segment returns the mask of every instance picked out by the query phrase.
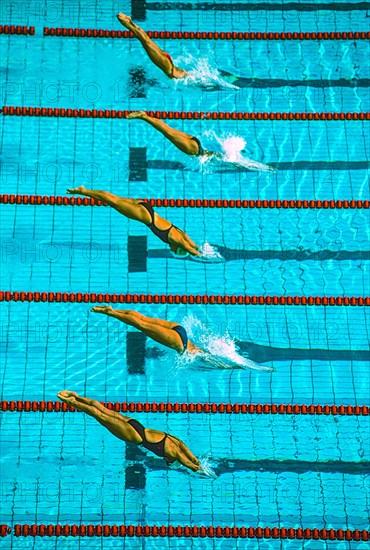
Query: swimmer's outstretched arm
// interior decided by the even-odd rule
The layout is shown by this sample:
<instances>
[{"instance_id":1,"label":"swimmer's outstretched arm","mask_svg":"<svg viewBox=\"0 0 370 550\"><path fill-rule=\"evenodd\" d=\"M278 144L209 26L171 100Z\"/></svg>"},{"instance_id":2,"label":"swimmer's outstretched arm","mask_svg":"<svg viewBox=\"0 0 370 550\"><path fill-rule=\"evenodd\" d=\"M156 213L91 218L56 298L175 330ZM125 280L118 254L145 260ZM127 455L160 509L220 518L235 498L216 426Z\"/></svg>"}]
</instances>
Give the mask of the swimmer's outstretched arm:
<instances>
[{"instance_id":1,"label":"swimmer's outstretched arm","mask_svg":"<svg viewBox=\"0 0 370 550\"><path fill-rule=\"evenodd\" d=\"M176 456L176 460L182 464L184 466L188 468L194 472L197 472L201 470L201 468L200 463L196 464L186 456L184 452L178 452L180 453Z\"/></svg>"},{"instance_id":2,"label":"swimmer's outstretched arm","mask_svg":"<svg viewBox=\"0 0 370 550\"><path fill-rule=\"evenodd\" d=\"M129 114L126 118L133 119L141 119L148 123L160 132L180 150L186 154L195 156L199 154L199 146L196 141L192 140L192 136L181 131L174 129L161 120L150 116L145 111L138 111Z\"/></svg>"},{"instance_id":3,"label":"swimmer's outstretched arm","mask_svg":"<svg viewBox=\"0 0 370 550\"><path fill-rule=\"evenodd\" d=\"M238 368L240 367L231 366L223 362L219 359L210 354L208 351L201 347L192 343L190 352L196 355L203 362L223 369Z\"/></svg>"},{"instance_id":4,"label":"swimmer's outstretched arm","mask_svg":"<svg viewBox=\"0 0 370 550\"><path fill-rule=\"evenodd\" d=\"M174 66L163 50L157 46L144 30L134 23L132 21L130 17L122 13L120 13L116 16L121 24L134 34L135 38L139 40L152 62L168 76L171 78L182 78L186 76L187 72L180 68Z\"/></svg>"},{"instance_id":5,"label":"swimmer's outstretched arm","mask_svg":"<svg viewBox=\"0 0 370 550\"><path fill-rule=\"evenodd\" d=\"M201 464L197 457L194 455L184 442L171 434L167 434L167 444L169 444L172 449L174 458L183 465L188 468L195 472L201 470Z\"/></svg>"},{"instance_id":6,"label":"swimmer's outstretched arm","mask_svg":"<svg viewBox=\"0 0 370 550\"><path fill-rule=\"evenodd\" d=\"M176 253L178 246L181 246L185 251L194 256L200 256L201 254L200 247L183 231L178 228L176 228L179 235L178 244L170 243L170 247L172 251Z\"/></svg>"},{"instance_id":7,"label":"swimmer's outstretched arm","mask_svg":"<svg viewBox=\"0 0 370 550\"><path fill-rule=\"evenodd\" d=\"M186 233L181 230L180 230L183 235L186 242L187 246L193 249L199 253L200 249L200 248Z\"/></svg>"},{"instance_id":8,"label":"swimmer's outstretched arm","mask_svg":"<svg viewBox=\"0 0 370 550\"><path fill-rule=\"evenodd\" d=\"M177 253L177 249L180 247L188 253L193 256L201 256L200 248L196 245L189 244L187 240L183 237L180 242L180 239L178 244L174 244L170 243L170 247L172 251L172 252Z\"/></svg>"},{"instance_id":9,"label":"swimmer's outstretched arm","mask_svg":"<svg viewBox=\"0 0 370 550\"><path fill-rule=\"evenodd\" d=\"M230 369L241 368L243 367L229 365L223 362L219 359L213 356L208 352L204 350L203 349L203 353L199 355L201 360L202 361L207 364L211 364L211 365L221 369Z\"/></svg>"}]
</instances>

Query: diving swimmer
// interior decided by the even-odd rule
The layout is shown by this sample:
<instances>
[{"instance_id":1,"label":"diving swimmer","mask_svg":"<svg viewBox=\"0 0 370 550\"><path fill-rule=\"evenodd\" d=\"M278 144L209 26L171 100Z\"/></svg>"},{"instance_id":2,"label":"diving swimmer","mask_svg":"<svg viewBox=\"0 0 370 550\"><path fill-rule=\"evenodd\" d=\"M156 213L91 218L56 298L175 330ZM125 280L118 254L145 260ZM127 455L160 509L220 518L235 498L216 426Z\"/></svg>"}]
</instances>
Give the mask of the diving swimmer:
<instances>
[{"instance_id":1,"label":"diving swimmer","mask_svg":"<svg viewBox=\"0 0 370 550\"><path fill-rule=\"evenodd\" d=\"M134 199L119 197L109 192L100 190L89 190L82 186L78 186L80 187L68 189L66 193L73 194L78 194L99 200L107 204L128 218L145 223L160 240L169 245L172 252L179 256L185 256L187 253L198 257L201 253L198 246L194 243L187 234L167 220L161 217L155 212L150 204L146 202Z\"/></svg>"},{"instance_id":2,"label":"diving swimmer","mask_svg":"<svg viewBox=\"0 0 370 550\"><path fill-rule=\"evenodd\" d=\"M143 120L160 132L182 152L191 156L216 156L218 155L223 156L218 153L208 151L203 148L199 139L186 133L173 128L161 120L150 116L145 111L136 111L128 114L127 119L139 119Z\"/></svg>"},{"instance_id":3,"label":"diving swimmer","mask_svg":"<svg viewBox=\"0 0 370 550\"><path fill-rule=\"evenodd\" d=\"M194 85L211 91L216 90L230 89L234 91L239 90L237 86L228 80L238 79L225 71L226 79L222 78L218 70L209 67L206 59L201 59L197 58L197 67L187 71L175 65L171 56L163 50L150 38L146 32L132 21L131 17L119 12L117 18L124 27L133 33L134 37L138 39L145 50L150 59L158 68L162 70L167 77L175 81L180 81L188 85Z\"/></svg>"},{"instance_id":4,"label":"diving swimmer","mask_svg":"<svg viewBox=\"0 0 370 550\"><path fill-rule=\"evenodd\" d=\"M120 440L142 446L165 460L166 464L170 465L177 461L194 472L209 474L206 470L202 468L202 464L182 441L173 435L160 431L144 427L141 423L134 419L120 414L105 407L98 401L88 398L79 396L76 392L64 390L57 394L58 398L62 401L87 414L95 419L115 436Z\"/></svg>"},{"instance_id":5,"label":"diving swimmer","mask_svg":"<svg viewBox=\"0 0 370 550\"><path fill-rule=\"evenodd\" d=\"M135 111L127 115L127 119L139 119L143 120L160 132L182 152L191 156L201 157L201 161L203 162L209 159L217 159L227 163L232 163L234 166L246 168L250 170L270 172L275 171L274 167L246 158L239 152L246 144L243 138L237 137L227 139L223 141L216 137L217 140L224 149L224 153L211 151L204 149L199 139L184 132L174 129L160 119L150 116L144 111Z\"/></svg>"},{"instance_id":6,"label":"diving swimmer","mask_svg":"<svg viewBox=\"0 0 370 550\"><path fill-rule=\"evenodd\" d=\"M144 30L132 22L131 17L130 17L122 13L120 13L116 16L121 24L134 34L135 38L139 40L152 62L164 72L170 79L180 79L186 77L188 73L184 70L175 66L170 55L164 51L152 41Z\"/></svg>"},{"instance_id":7,"label":"diving swimmer","mask_svg":"<svg viewBox=\"0 0 370 550\"><path fill-rule=\"evenodd\" d=\"M145 316L133 310L115 310L110 306L96 306L91 309L92 312L104 314L114 318L143 332L148 336L157 342L169 348L173 349L178 353L182 355L186 352L191 354L207 367L214 367L222 369L245 368L245 367L257 370L273 370L269 367L263 367L245 358L240 358L243 363L227 363L216 355L190 341L188 337L186 329L178 323Z\"/></svg>"}]
</instances>

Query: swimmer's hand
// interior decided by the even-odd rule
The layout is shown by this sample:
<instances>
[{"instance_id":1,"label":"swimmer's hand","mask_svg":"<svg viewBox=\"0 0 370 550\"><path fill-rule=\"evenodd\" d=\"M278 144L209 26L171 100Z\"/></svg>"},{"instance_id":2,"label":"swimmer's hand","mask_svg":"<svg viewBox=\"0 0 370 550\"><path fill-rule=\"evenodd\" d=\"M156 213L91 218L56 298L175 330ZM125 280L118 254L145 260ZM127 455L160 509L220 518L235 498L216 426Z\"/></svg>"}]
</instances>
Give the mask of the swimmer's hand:
<instances>
[{"instance_id":1,"label":"swimmer's hand","mask_svg":"<svg viewBox=\"0 0 370 550\"><path fill-rule=\"evenodd\" d=\"M212 467L208 456L199 459L200 464L200 468L198 471L199 475L214 479L218 477L216 473Z\"/></svg>"}]
</instances>

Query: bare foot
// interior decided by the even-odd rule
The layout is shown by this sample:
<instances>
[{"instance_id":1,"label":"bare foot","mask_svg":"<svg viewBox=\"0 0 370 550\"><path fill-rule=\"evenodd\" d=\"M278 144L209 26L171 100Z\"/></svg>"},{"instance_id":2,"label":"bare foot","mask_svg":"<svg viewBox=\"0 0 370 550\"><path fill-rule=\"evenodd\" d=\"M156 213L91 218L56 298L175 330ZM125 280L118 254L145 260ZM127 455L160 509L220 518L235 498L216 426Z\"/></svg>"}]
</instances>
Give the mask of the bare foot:
<instances>
[{"instance_id":1,"label":"bare foot","mask_svg":"<svg viewBox=\"0 0 370 550\"><path fill-rule=\"evenodd\" d=\"M82 184L81 186L74 188L67 189L67 193L70 194L85 194L86 190L86 189Z\"/></svg>"},{"instance_id":2,"label":"bare foot","mask_svg":"<svg viewBox=\"0 0 370 550\"><path fill-rule=\"evenodd\" d=\"M132 21L130 16L128 16L122 13L117 14L117 18L121 24L127 28L127 29L131 30L135 25Z\"/></svg>"},{"instance_id":3,"label":"bare foot","mask_svg":"<svg viewBox=\"0 0 370 550\"><path fill-rule=\"evenodd\" d=\"M127 118L132 119L142 119L146 117L147 115L145 111L136 111L129 113L127 116Z\"/></svg>"},{"instance_id":4,"label":"bare foot","mask_svg":"<svg viewBox=\"0 0 370 550\"><path fill-rule=\"evenodd\" d=\"M113 311L113 308L110 306L96 306L91 309L92 312L102 313L103 314L107 314L107 315Z\"/></svg>"},{"instance_id":5,"label":"bare foot","mask_svg":"<svg viewBox=\"0 0 370 550\"><path fill-rule=\"evenodd\" d=\"M78 395L77 393L72 391L67 390L63 390L57 394L57 397L64 402L70 404L72 404L76 402L76 398Z\"/></svg>"}]
</instances>

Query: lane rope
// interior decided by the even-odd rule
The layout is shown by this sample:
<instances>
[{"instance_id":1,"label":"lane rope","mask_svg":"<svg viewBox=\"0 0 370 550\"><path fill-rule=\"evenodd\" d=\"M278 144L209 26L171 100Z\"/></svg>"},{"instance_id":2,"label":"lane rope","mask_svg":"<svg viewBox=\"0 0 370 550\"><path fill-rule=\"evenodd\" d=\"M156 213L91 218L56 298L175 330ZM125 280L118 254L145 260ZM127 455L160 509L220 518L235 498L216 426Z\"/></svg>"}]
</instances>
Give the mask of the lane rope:
<instances>
[{"instance_id":1,"label":"lane rope","mask_svg":"<svg viewBox=\"0 0 370 550\"><path fill-rule=\"evenodd\" d=\"M25 302L90 303L120 303L172 304L249 305L267 305L276 306L280 305L295 306L370 306L370 297L324 296L279 296L235 295L207 295L149 294L119 294L50 292L0 291L0 302Z\"/></svg>"},{"instance_id":2,"label":"lane rope","mask_svg":"<svg viewBox=\"0 0 370 550\"><path fill-rule=\"evenodd\" d=\"M301 41L312 40L365 40L370 39L370 32L359 31L327 32L235 32L173 31L149 31L146 32L150 38L156 39L225 40L246 40L251 41L270 40L297 40ZM53 27L43 27L43 36L75 37L90 38L117 38L121 39L134 38L134 34L130 31L79 28ZM17 25L0 25L0 34L13 35L35 35L35 26L30 27Z\"/></svg>"},{"instance_id":3,"label":"lane rope","mask_svg":"<svg viewBox=\"0 0 370 550\"><path fill-rule=\"evenodd\" d=\"M115 303L136 304L141 303L152 304L179 304L242 305L301 306L370 306L370 297L324 296L279 296L235 295L214 295L142 294L77 293L55 292L0 291L0 302L19 302L96 303Z\"/></svg>"},{"instance_id":4,"label":"lane rope","mask_svg":"<svg viewBox=\"0 0 370 550\"><path fill-rule=\"evenodd\" d=\"M272 200L206 199L175 199L145 198L140 200L147 202L153 207L216 208L270 209L274 208L283 209L368 209L370 205L370 200L277 200ZM61 206L108 206L107 204L99 200L87 197L63 196L28 195L0 194L0 204L44 205Z\"/></svg>"},{"instance_id":5,"label":"lane rope","mask_svg":"<svg viewBox=\"0 0 370 550\"><path fill-rule=\"evenodd\" d=\"M267 414L290 415L316 415L369 416L369 406L335 405L307 404L286 404L220 403L207 403L135 402L100 402L103 406L113 411L127 413L185 413L198 414L202 413L211 414ZM0 404L0 410L4 412L40 412L44 413L53 412L80 412L72 406L59 401L10 401L2 400Z\"/></svg>"},{"instance_id":6,"label":"lane rope","mask_svg":"<svg viewBox=\"0 0 370 550\"><path fill-rule=\"evenodd\" d=\"M149 31L147 33L150 38L157 39L176 39L219 40L324 40L363 40L370 39L370 32L284 32L203 32L199 31L195 32L181 31ZM134 38L134 34L130 31L112 30L58 27L54 28L44 27L43 32L44 36L80 37L91 38Z\"/></svg>"},{"instance_id":7,"label":"lane rope","mask_svg":"<svg viewBox=\"0 0 370 550\"><path fill-rule=\"evenodd\" d=\"M0 34L11 35L35 35L35 27L31 26L30 27L17 25L0 25Z\"/></svg>"},{"instance_id":8,"label":"lane rope","mask_svg":"<svg viewBox=\"0 0 370 550\"><path fill-rule=\"evenodd\" d=\"M86 537L142 537L213 538L286 539L341 540L368 541L370 532L366 530L304 528L280 527L263 527L211 526L149 525L137 525L79 524L64 524L15 524L13 530L15 537L33 537L40 536L57 537L61 536L66 537L73 536ZM0 536L5 536L12 533L12 528L7 525L0 525Z\"/></svg>"},{"instance_id":9,"label":"lane rope","mask_svg":"<svg viewBox=\"0 0 370 550\"><path fill-rule=\"evenodd\" d=\"M358 120L370 120L370 112L278 112L212 112L158 111L145 111L149 116L162 119L200 120L198 119L213 120L296 120L320 121L327 120L331 121ZM58 108L39 107L3 106L2 110L2 114L6 116L60 117L75 118L84 118L125 119L128 115L135 111L125 110L110 110Z\"/></svg>"}]
</instances>

